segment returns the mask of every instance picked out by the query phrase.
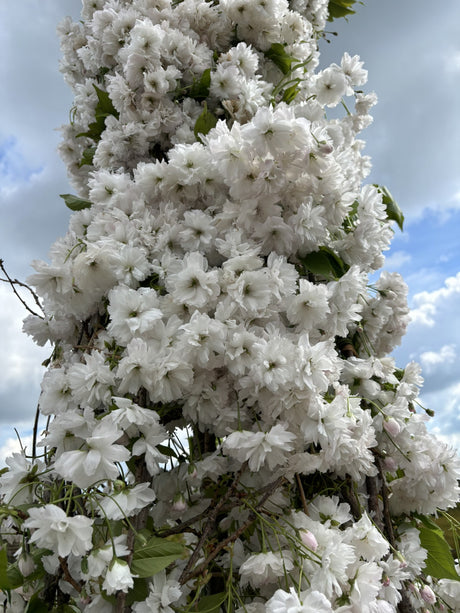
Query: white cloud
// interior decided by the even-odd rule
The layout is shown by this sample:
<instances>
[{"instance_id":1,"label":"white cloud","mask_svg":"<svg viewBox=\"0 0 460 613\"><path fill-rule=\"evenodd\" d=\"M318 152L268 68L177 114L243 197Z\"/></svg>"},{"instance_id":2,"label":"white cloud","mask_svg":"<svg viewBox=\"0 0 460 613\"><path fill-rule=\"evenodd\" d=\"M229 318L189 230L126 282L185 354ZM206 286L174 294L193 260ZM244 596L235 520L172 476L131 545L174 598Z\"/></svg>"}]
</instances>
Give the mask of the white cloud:
<instances>
[{"instance_id":1,"label":"white cloud","mask_svg":"<svg viewBox=\"0 0 460 613\"><path fill-rule=\"evenodd\" d=\"M2 342L0 354L0 371L3 375L0 379L0 441L11 434L15 426L19 431L25 426L32 427L40 391L40 383L45 371L42 363L49 355L52 350L48 347L39 347L34 344L31 338L22 333L22 320L28 314L8 285L0 283L0 328L2 335Z\"/></svg>"},{"instance_id":2,"label":"white cloud","mask_svg":"<svg viewBox=\"0 0 460 613\"><path fill-rule=\"evenodd\" d=\"M457 357L455 345L443 345L438 352L434 351L425 351L420 354L420 361L427 373L431 373L437 370L439 366L453 363Z\"/></svg>"},{"instance_id":3,"label":"white cloud","mask_svg":"<svg viewBox=\"0 0 460 613\"><path fill-rule=\"evenodd\" d=\"M460 50L457 48L450 48L447 54L445 54L443 58L444 62L444 68L447 73L454 73L455 75L460 72Z\"/></svg>"},{"instance_id":4,"label":"white cloud","mask_svg":"<svg viewBox=\"0 0 460 613\"><path fill-rule=\"evenodd\" d=\"M435 416L428 424L429 430L442 440L456 448L460 452L460 379L458 381L439 390L423 394L421 398L423 406L433 409L435 412Z\"/></svg>"},{"instance_id":5,"label":"white cloud","mask_svg":"<svg viewBox=\"0 0 460 613\"><path fill-rule=\"evenodd\" d=\"M23 275L28 262L34 257L45 257L52 239L61 234L62 221L67 210L57 195L69 191L63 163L59 160L56 148L61 138L56 128L68 121L68 113L72 103L72 93L59 71L60 50L56 27L65 15L71 13L77 20L82 3L78 0L41 0L21 0L21 2L0 2L0 57L9 59L0 63L0 79L3 85L0 98L0 210L3 219L0 228L1 256L17 276Z\"/></svg>"},{"instance_id":6,"label":"white cloud","mask_svg":"<svg viewBox=\"0 0 460 613\"><path fill-rule=\"evenodd\" d=\"M445 305L450 303L452 299L458 300L457 294L460 294L460 272L454 277L446 278L444 287L435 290L431 292L424 291L416 294L413 298L413 303L415 304L415 308L411 310L411 321L414 323L432 327L435 325L437 316L441 307L445 307Z\"/></svg>"},{"instance_id":7,"label":"white cloud","mask_svg":"<svg viewBox=\"0 0 460 613\"><path fill-rule=\"evenodd\" d=\"M387 270L393 270L391 271L399 270L403 265L412 261L412 256L408 252L400 250L402 251L394 251L389 255L385 257L385 264L384 268Z\"/></svg>"},{"instance_id":8,"label":"white cloud","mask_svg":"<svg viewBox=\"0 0 460 613\"><path fill-rule=\"evenodd\" d=\"M446 279L433 290L420 292L413 297L415 308L411 312L412 320L400 347L394 353L397 363L402 366L412 359L421 363L425 382L421 392L422 404L435 411L436 416L432 425L442 437L460 447L460 369L458 365L458 356L460 344L460 273Z\"/></svg>"},{"instance_id":9,"label":"white cloud","mask_svg":"<svg viewBox=\"0 0 460 613\"><path fill-rule=\"evenodd\" d=\"M22 320L28 314L8 284L4 283L0 286L0 302L2 306L0 314L0 327L2 331L2 350L0 354L0 371L3 375L0 379L0 392L25 381L30 385L38 385L43 375L43 368L40 363L50 355L50 347L37 347L31 339L22 332ZM37 309L36 305L31 300L31 305Z\"/></svg>"}]
</instances>

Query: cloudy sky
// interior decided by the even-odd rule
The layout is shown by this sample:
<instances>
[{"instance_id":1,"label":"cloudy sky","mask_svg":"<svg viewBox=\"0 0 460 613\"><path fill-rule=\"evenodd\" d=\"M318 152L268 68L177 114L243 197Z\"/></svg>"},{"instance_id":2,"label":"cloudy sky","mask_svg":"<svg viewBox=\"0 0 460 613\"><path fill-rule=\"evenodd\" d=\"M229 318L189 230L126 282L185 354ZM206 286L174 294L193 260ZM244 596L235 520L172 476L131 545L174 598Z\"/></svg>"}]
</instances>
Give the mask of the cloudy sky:
<instances>
[{"instance_id":1,"label":"cloudy sky","mask_svg":"<svg viewBox=\"0 0 460 613\"><path fill-rule=\"evenodd\" d=\"M375 90L380 102L373 112L374 124L365 131L366 150L373 160L372 182L387 185L406 216L405 232L397 231L385 268L400 272L408 284L413 320L401 347L394 353L400 367L412 359L421 363L425 382L421 401L437 412L431 429L460 448L460 145L460 1L445 0L435 9L429 0L367 0L347 22L341 20L331 24L330 44L322 43L323 65L339 61L344 51L361 56L369 73L368 91ZM24 280L32 271L30 261L45 258L52 242L66 231L69 213L58 194L70 192L64 166L55 152L59 139L58 127L66 122L73 99L58 70L59 44L54 30L65 14L79 18L80 0L11 0L0 3L0 168L0 254L11 276ZM0 461L16 445L15 427L27 441L35 411L43 369L41 363L50 353L49 348L37 348L21 331L23 317L27 314L5 283L0 283Z\"/></svg>"}]
</instances>

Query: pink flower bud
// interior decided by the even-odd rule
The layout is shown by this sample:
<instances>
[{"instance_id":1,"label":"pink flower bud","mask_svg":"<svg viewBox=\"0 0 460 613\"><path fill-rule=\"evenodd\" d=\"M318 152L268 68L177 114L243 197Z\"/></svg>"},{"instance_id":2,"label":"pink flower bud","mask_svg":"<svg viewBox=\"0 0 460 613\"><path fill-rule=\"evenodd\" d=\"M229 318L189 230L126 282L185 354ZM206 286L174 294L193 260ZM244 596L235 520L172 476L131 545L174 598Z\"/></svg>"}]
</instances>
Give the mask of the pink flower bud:
<instances>
[{"instance_id":1,"label":"pink flower bud","mask_svg":"<svg viewBox=\"0 0 460 613\"><path fill-rule=\"evenodd\" d=\"M187 508L187 504L185 500L182 495L178 495L174 500L173 502L172 509L175 511L181 512L186 510Z\"/></svg>"},{"instance_id":2,"label":"pink flower bud","mask_svg":"<svg viewBox=\"0 0 460 613\"><path fill-rule=\"evenodd\" d=\"M392 436L397 436L400 432L401 429L399 423L393 418L388 418L384 420L383 425L384 429Z\"/></svg>"},{"instance_id":3,"label":"pink flower bud","mask_svg":"<svg viewBox=\"0 0 460 613\"><path fill-rule=\"evenodd\" d=\"M396 462L391 456L387 456L384 460L383 464L385 469L386 470L390 472L394 472L396 471L398 466Z\"/></svg>"},{"instance_id":4,"label":"pink flower bud","mask_svg":"<svg viewBox=\"0 0 460 613\"><path fill-rule=\"evenodd\" d=\"M307 530L301 530L300 532L300 536L303 544L312 551L315 553L318 547L318 543L314 535L314 534Z\"/></svg>"},{"instance_id":5,"label":"pink flower bud","mask_svg":"<svg viewBox=\"0 0 460 613\"><path fill-rule=\"evenodd\" d=\"M193 464L190 464L188 467L188 474L191 479L196 479L198 475L198 472L196 468Z\"/></svg>"},{"instance_id":6,"label":"pink flower bud","mask_svg":"<svg viewBox=\"0 0 460 613\"><path fill-rule=\"evenodd\" d=\"M420 590L420 594L422 598L426 603L430 604L434 604L436 601L436 597L432 589L427 585L426 585Z\"/></svg>"}]
</instances>

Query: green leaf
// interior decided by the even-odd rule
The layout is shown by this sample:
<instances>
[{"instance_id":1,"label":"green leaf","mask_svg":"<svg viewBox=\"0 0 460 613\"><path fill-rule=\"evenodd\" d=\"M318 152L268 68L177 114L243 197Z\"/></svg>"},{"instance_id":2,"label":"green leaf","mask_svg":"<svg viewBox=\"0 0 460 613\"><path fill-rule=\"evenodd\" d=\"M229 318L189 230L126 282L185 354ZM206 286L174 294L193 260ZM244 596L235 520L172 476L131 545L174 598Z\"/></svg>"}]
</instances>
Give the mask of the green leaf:
<instances>
[{"instance_id":1,"label":"green leaf","mask_svg":"<svg viewBox=\"0 0 460 613\"><path fill-rule=\"evenodd\" d=\"M285 103L290 104L296 97L300 91L300 89L296 83L285 90L283 94L282 101L287 102Z\"/></svg>"},{"instance_id":2,"label":"green leaf","mask_svg":"<svg viewBox=\"0 0 460 613\"><path fill-rule=\"evenodd\" d=\"M135 602L141 602L146 600L149 594L149 582L144 578L135 578L133 584L133 588L129 590L129 592L126 597L126 603L128 606L133 604Z\"/></svg>"},{"instance_id":3,"label":"green leaf","mask_svg":"<svg viewBox=\"0 0 460 613\"><path fill-rule=\"evenodd\" d=\"M203 73L199 81L195 81L192 85L190 89L189 96L194 99L198 101L206 99L209 95L209 91L211 82L211 69L207 68Z\"/></svg>"},{"instance_id":4,"label":"green leaf","mask_svg":"<svg viewBox=\"0 0 460 613\"><path fill-rule=\"evenodd\" d=\"M334 19L345 17L352 14L355 14L355 11L350 8L354 4L356 0L330 0L328 7L329 16L328 17L328 21L332 21Z\"/></svg>"},{"instance_id":5,"label":"green leaf","mask_svg":"<svg viewBox=\"0 0 460 613\"><path fill-rule=\"evenodd\" d=\"M9 590L19 588L24 582L24 577L15 564L9 564L8 561L6 548L0 549L0 590Z\"/></svg>"},{"instance_id":6,"label":"green leaf","mask_svg":"<svg viewBox=\"0 0 460 613\"><path fill-rule=\"evenodd\" d=\"M212 113L208 110L205 102L204 109L198 118L195 124L194 129L194 133L197 140L201 140L199 135L206 135L217 123L217 117Z\"/></svg>"},{"instance_id":7,"label":"green leaf","mask_svg":"<svg viewBox=\"0 0 460 613\"><path fill-rule=\"evenodd\" d=\"M101 116L94 122L90 123L86 132L83 132L76 135L76 138L82 137L86 137L90 138L96 142L100 140L102 133L105 129L105 116Z\"/></svg>"},{"instance_id":8,"label":"green leaf","mask_svg":"<svg viewBox=\"0 0 460 613\"><path fill-rule=\"evenodd\" d=\"M49 613L50 609L48 605L43 601L39 597L36 593L30 599L24 613Z\"/></svg>"},{"instance_id":9,"label":"green leaf","mask_svg":"<svg viewBox=\"0 0 460 613\"><path fill-rule=\"evenodd\" d=\"M264 52L265 57L271 60L281 70L284 75L288 74L291 70L291 66L293 62L298 62L299 60L292 56L286 53L284 45L280 43L273 43L269 49Z\"/></svg>"},{"instance_id":10,"label":"green leaf","mask_svg":"<svg viewBox=\"0 0 460 613\"><path fill-rule=\"evenodd\" d=\"M419 527L421 546L428 551L424 573L435 578L442 579L460 580L460 578L455 569L455 563L448 544L441 529L433 521L428 518L423 516L419 516L422 523Z\"/></svg>"},{"instance_id":11,"label":"green leaf","mask_svg":"<svg viewBox=\"0 0 460 613\"><path fill-rule=\"evenodd\" d=\"M165 445L159 444L155 446L163 455L176 458L178 457L177 453L172 449Z\"/></svg>"},{"instance_id":12,"label":"green leaf","mask_svg":"<svg viewBox=\"0 0 460 613\"><path fill-rule=\"evenodd\" d=\"M224 602L227 597L227 592L223 592L216 594L202 597L199 602L195 604L191 610L196 611L200 613L219 613L220 605Z\"/></svg>"},{"instance_id":13,"label":"green leaf","mask_svg":"<svg viewBox=\"0 0 460 613\"><path fill-rule=\"evenodd\" d=\"M75 211L79 211L91 207L92 203L89 201L70 194L60 194L60 197L64 199L66 205L70 210Z\"/></svg>"},{"instance_id":14,"label":"green leaf","mask_svg":"<svg viewBox=\"0 0 460 613\"><path fill-rule=\"evenodd\" d=\"M403 230L404 216L400 208L395 200L387 188L378 184L374 184L374 185L382 195L382 201L385 206L388 219L395 221L399 227L402 232Z\"/></svg>"},{"instance_id":15,"label":"green leaf","mask_svg":"<svg viewBox=\"0 0 460 613\"><path fill-rule=\"evenodd\" d=\"M145 537L136 541L131 568L131 572L141 578L149 577L161 571L186 553L185 548L179 543L156 537L152 537L145 543Z\"/></svg>"},{"instance_id":16,"label":"green leaf","mask_svg":"<svg viewBox=\"0 0 460 613\"><path fill-rule=\"evenodd\" d=\"M15 589L19 587L24 584L25 579L16 564L13 564L8 567L7 572L7 580L9 581L11 588L9 589Z\"/></svg>"},{"instance_id":17,"label":"green leaf","mask_svg":"<svg viewBox=\"0 0 460 613\"><path fill-rule=\"evenodd\" d=\"M76 137L86 136L97 142L100 140L102 133L105 129L105 118L111 115L119 119L119 113L113 105L108 93L102 90L93 84L93 86L96 92L98 100L95 110L95 121L89 124L87 131L76 135Z\"/></svg>"},{"instance_id":18,"label":"green leaf","mask_svg":"<svg viewBox=\"0 0 460 613\"><path fill-rule=\"evenodd\" d=\"M12 589L9 579L7 575L8 564L7 553L6 548L2 548L0 551L0 590L7 590Z\"/></svg>"},{"instance_id":19,"label":"green leaf","mask_svg":"<svg viewBox=\"0 0 460 613\"><path fill-rule=\"evenodd\" d=\"M108 92L102 90L93 84L95 90L98 98L98 103L96 107L96 118L103 116L104 117L111 115L115 116L118 120L119 114L115 108L109 96Z\"/></svg>"},{"instance_id":20,"label":"green leaf","mask_svg":"<svg viewBox=\"0 0 460 613\"><path fill-rule=\"evenodd\" d=\"M82 157L79 163L79 167L81 167L85 165L91 165L93 164L93 160L96 150L96 146L92 146L87 148L83 151Z\"/></svg>"},{"instance_id":21,"label":"green leaf","mask_svg":"<svg viewBox=\"0 0 460 613\"><path fill-rule=\"evenodd\" d=\"M312 252L300 259L300 260L306 270L314 274L318 274L330 280L336 280L340 278L348 271L349 267L334 251L327 247L321 246L318 251Z\"/></svg>"}]
</instances>

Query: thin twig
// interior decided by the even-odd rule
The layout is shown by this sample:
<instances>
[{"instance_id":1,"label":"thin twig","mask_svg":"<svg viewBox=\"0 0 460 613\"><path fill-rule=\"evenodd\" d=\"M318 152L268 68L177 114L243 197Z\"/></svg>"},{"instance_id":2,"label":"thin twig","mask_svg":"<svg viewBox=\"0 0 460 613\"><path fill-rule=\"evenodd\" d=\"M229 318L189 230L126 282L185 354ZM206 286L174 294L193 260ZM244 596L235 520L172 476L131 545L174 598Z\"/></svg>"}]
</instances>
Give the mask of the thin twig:
<instances>
[{"instance_id":1,"label":"thin twig","mask_svg":"<svg viewBox=\"0 0 460 613\"><path fill-rule=\"evenodd\" d=\"M34 422L33 429L32 451L32 458L35 462L36 456L36 446L37 442L38 426L40 411L39 404L37 404Z\"/></svg>"},{"instance_id":2,"label":"thin twig","mask_svg":"<svg viewBox=\"0 0 460 613\"><path fill-rule=\"evenodd\" d=\"M297 472L295 475L303 508L305 514L308 515L308 506L300 476Z\"/></svg>"},{"instance_id":3,"label":"thin twig","mask_svg":"<svg viewBox=\"0 0 460 613\"><path fill-rule=\"evenodd\" d=\"M381 494L382 492L383 510L383 516L385 528L385 533L391 546L396 549L396 540L395 540L389 504L389 494L382 466L382 462L379 456L375 456L375 463L377 467L382 483Z\"/></svg>"},{"instance_id":4,"label":"thin twig","mask_svg":"<svg viewBox=\"0 0 460 613\"><path fill-rule=\"evenodd\" d=\"M373 520L381 532L384 533L384 525L382 517L382 510L379 503L379 493L377 485L378 484L377 477L366 476L366 487L369 498L368 499L368 508Z\"/></svg>"},{"instance_id":5,"label":"thin twig","mask_svg":"<svg viewBox=\"0 0 460 613\"><path fill-rule=\"evenodd\" d=\"M63 576L64 580L70 584L80 594L82 591L82 587L71 575L68 568L66 560L63 557L59 556L59 560L60 566L63 572Z\"/></svg>"},{"instance_id":6,"label":"thin twig","mask_svg":"<svg viewBox=\"0 0 460 613\"><path fill-rule=\"evenodd\" d=\"M39 301L37 294L26 284L22 282L17 279L12 279L8 274L4 266L4 263L2 259L0 259L0 268L7 278L5 279L0 278L0 281L8 283L11 287L14 293L26 309L28 311L33 315L43 319L44 317L33 311L20 295L16 289L14 285L18 285L27 289L32 295L36 304L41 310L43 313L43 308Z\"/></svg>"}]
</instances>

